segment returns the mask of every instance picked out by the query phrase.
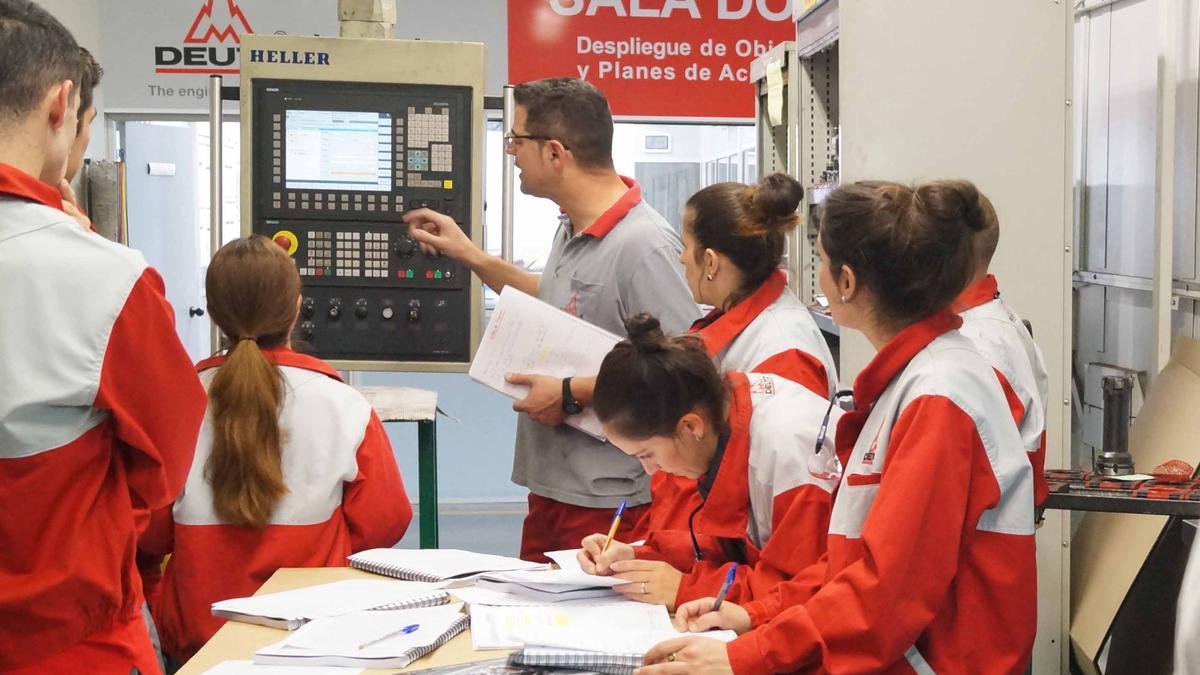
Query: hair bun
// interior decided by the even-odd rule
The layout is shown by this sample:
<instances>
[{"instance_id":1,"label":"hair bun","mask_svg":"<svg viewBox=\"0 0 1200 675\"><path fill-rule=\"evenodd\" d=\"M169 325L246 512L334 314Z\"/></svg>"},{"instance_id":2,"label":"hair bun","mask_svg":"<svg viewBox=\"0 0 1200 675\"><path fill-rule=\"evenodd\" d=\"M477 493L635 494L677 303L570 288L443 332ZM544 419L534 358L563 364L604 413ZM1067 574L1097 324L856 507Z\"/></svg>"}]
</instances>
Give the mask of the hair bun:
<instances>
[{"instance_id":1,"label":"hair bun","mask_svg":"<svg viewBox=\"0 0 1200 675\"><path fill-rule=\"evenodd\" d=\"M758 219L767 230L780 229L789 230L795 227L797 220L794 216L804 196L804 190L801 184L789 175L782 173L774 173L763 178L756 187L750 188L750 208L758 215Z\"/></svg>"},{"instance_id":2,"label":"hair bun","mask_svg":"<svg viewBox=\"0 0 1200 675\"><path fill-rule=\"evenodd\" d=\"M960 221L972 232L981 232L996 225L997 217L990 201L971 181L957 179L936 181L917 187L916 194L927 207L944 219Z\"/></svg>"},{"instance_id":3,"label":"hair bun","mask_svg":"<svg viewBox=\"0 0 1200 675\"><path fill-rule=\"evenodd\" d=\"M625 322L629 343L640 353L651 353L665 351L668 345L665 335L662 330L658 319L647 313L640 313Z\"/></svg>"}]
</instances>

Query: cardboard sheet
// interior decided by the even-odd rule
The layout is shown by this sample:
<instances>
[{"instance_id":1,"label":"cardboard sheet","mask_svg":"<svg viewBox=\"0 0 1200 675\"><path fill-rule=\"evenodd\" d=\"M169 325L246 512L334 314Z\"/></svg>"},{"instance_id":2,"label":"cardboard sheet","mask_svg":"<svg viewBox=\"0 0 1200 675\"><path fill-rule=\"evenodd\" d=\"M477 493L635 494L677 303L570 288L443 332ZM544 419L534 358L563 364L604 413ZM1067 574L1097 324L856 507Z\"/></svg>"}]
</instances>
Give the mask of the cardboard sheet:
<instances>
[{"instance_id":1,"label":"cardboard sheet","mask_svg":"<svg viewBox=\"0 0 1200 675\"><path fill-rule=\"evenodd\" d=\"M1099 673L1094 664L1103 650L1109 630L1139 571L1168 519L1160 516L1088 513L1072 540L1071 561L1071 644L1080 665L1089 673ZM1136 470L1145 472L1170 459L1181 459L1194 467L1200 464L1200 448L1194 441L1200 437L1200 394L1200 341L1177 336L1171 359L1154 382L1139 414L1130 429L1129 443Z\"/></svg>"}]
</instances>

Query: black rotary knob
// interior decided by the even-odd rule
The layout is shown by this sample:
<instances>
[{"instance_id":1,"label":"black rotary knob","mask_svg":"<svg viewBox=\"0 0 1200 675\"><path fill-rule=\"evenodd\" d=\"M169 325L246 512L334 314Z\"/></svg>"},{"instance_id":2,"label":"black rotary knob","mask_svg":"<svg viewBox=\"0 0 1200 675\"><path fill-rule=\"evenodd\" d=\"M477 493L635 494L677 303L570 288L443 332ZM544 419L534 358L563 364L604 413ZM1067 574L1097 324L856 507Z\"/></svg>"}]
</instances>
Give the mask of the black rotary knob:
<instances>
[{"instance_id":1,"label":"black rotary knob","mask_svg":"<svg viewBox=\"0 0 1200 675\"><path fill-rule=\"evenodd\" d=\"M418 249L418 243L409 237L402 237L395 242L393 247L396 255L402 258L408 258L414 255Z\"/></svg>"}]
</instances>

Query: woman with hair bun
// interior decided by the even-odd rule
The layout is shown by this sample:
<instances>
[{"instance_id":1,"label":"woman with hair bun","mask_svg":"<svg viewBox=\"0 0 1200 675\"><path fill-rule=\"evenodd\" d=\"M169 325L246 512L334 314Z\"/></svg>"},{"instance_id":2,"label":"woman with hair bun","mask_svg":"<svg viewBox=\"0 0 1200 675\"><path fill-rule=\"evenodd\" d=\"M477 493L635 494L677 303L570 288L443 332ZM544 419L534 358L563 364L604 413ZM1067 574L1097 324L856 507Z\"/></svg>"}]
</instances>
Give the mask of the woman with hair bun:
<instances>
[{"instance_id":1,"label":"woman with hair bun","mask_svg":"<svg viewBox=\"0 0 1200 675\"><path fill-rule=\"evenodd\" d=\"M229 347L225 353L197 364L210 405L198 438L195 459L183 491L172 507L153 514L150 528L139 542L143 555L160 558L172 554L164 572L161 591L150 602L164 651L179 662L189 659L224 623L210 612L214 601L251 595L280 567L345 566L348 554L371 548L391 546L401 539L413 514L385 429L363 395L345 384L327 362L292 351L290 338L300 309L301 283L294 262L272 240L257 234L225 244L213 257L206 276L207 308Z\"/></svg>"},{"instance_id":2,"label":"woman with hair bun","mask_svg":"<svg viewBox=\"0 0 1200 675\"><path fill-rule=\"evenodd\" d=\"M695 301L714 308L691 327L721 371L769 373L799 384L823 398L830 398L836 390L836 368L827 344L807 309L787 287L787 275L780 268L788 234L799 223L796 211L804 195L802 185L786 174L776 173L763 178L756 186L727 182L711 185L694 194L685 205L682 236L684 246L680 260ZM715 565L708 571L717 576L725 562L746 562L722 550L712 535L723 536L745 522L745 514L737 511L736 505L709 504L709 511L728 513L729 523L718 531L708 532L711 521L699 518L696 528L689 526L704 501L694 479L662 471L651 477L652 500L645 551L637 555L671 563L666 565L648 560L628 563L639 573L656 577L649 589L659 598L678 585L677 594L666 603L672 606L709 592L710 580L704 575L692 575L693 586L678 581L672 569L691 569L695 556L694 547L708 551L705 567ZM806 553L786 564L776 560L775 565L791 569L813 562L823 550L828 514L828 496L803 489L813 523L793 534L802 537ZM793 489L764 497L782 503L790 503L796 496Z\"/></svg>"},{"instance_id":3,"label":"woman with hair bun","mask_svg":"<svg viewBox=\"0 0 1200 675\"><path fill-rule=\"evenodd\" d=\"M628 337L607 355L597 376L593 406L611 443L638 459L649 474L668 473L690 481L698 489L698 504L681 531L661 539L653 528L644 546L635 547L614 541L604 550L607 534L594 534L584 539L578 561L587 572L618 575L629 582L615 588L631 599L674 607L677 602L718 592L733 563L739 563L729 599L748 599L787 579L821 555L830 505L830 494L837 478L832 435L826 439L820 429L841 416L823 397L784 377L770 374L730 372L722 376L699 337L692 335L665 338L656 319L643 314L627 322Z\"/></svg>"},{"instance_id":4,"label":"woman with hair bun","mask_svg":"<svg viewBox=\"0 0 1200 675\"><path fill-rule=\"evenodd\" d=\"M835 365L825 340L806 307L787 288L787 275L780 267L785 250L787 235L800 221L796 212L804 193L801 184L786 174L774 173L753 186L736 183L720 183L704 188L692 196L685 205L682 238L685 247L680 257L695 301L714 308L692 327L723 371L764 372L778 375L803 385L826 399L835 391L837 379Z\"/></svg>"},{"instance_id":5,"label":"woman with hair bun","mask_svg":"<svg viewBox=\"0 0 1200 675\"><path fill-rule=\"evenodd\" d=\"M839 420L836 448L846 463L833 508L825 557L793 578L745 604L724 603L714 613L712 597L681 605L676 614L676 625L690 629L731 628L743 635L727 644L701 638L671 639L649 650L641 675L676 673L881 672L1024 673L1029 663L1037 621L1032 469L994 371L958 328L962 321L949 307L973 273L972 240L982 221L970 215L980 202L977 189L965 182L939 182L911 188L893 183L850 184L838 189L824 201L818 244L822 262L820 282L838 324L862 332L879 351L854 381L854 409Z\"/></svg>"}]
</instances>

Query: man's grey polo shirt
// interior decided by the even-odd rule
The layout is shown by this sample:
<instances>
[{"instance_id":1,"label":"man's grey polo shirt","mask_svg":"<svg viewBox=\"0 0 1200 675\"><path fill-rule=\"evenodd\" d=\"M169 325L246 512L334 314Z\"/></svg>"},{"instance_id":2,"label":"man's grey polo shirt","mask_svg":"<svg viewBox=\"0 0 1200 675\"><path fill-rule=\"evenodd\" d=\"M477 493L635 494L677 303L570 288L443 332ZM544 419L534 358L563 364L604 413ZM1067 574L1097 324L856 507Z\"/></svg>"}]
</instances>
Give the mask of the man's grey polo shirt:
<instances>
[{"instance_id":1,"label":"man's grey polo shirt","mask_svg":"<svg viewBox=\"0 0 1200 675\"><path fill-rule=\"evenodd\" d=\"M680 239L665 220L641 199L640 186L625 178L630 190L589 228L574 236L570 221L563 216L539 284L540 299L618 335L625 336L624 320L645 311L657 317L668 334L682 334L701 315L684 278L683 268L678 259L683 246ZM582 507L613 508L626 499L631 506L650 503L649 480L638 461L615 447L565 425L547 427L521 413L518 420L512 480L540 496Z\"/></svg>"}]
</instances>

